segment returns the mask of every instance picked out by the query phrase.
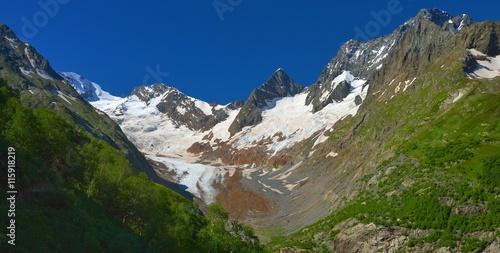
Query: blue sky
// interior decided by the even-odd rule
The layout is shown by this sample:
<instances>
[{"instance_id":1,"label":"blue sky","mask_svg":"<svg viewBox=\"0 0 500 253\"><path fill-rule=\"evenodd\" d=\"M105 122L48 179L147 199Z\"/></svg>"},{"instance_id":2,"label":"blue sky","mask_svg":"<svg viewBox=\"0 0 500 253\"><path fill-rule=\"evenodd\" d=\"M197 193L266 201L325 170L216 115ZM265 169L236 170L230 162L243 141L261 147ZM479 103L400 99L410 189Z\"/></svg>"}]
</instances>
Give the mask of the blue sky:
<instances>
[{"instance_id":1,"label":"blue sky","mask_svg":"<svg viewBox=\"0 0 500 253\"><path fill-rule=\"evenodd\" d=\"M473 5L448 1L387 0L379 1L349 1L337 2L322 0L308 2L295 0L279 1L247 0L194 0L172 1L148 0L139 1L55 0L4 0L0 5L0 23L7 23L22 39L26 40L48 59L56 71L74 71L99 84L114 95L127 96L137 85L161 82L179 89L188 95L210 102L218 102L222 104L239 99L246 99L252 90L264 82L280 66L298 83L308 86L315 82L320 72L345 41L356 37L365 38L356 31L366 32L366 36L387 34L423 8L440 8L455 16L467 12L475 21L500 20L498 1L476 1ZM373 13L391 15L378 18Z\"/></svg>"}]
</instances>

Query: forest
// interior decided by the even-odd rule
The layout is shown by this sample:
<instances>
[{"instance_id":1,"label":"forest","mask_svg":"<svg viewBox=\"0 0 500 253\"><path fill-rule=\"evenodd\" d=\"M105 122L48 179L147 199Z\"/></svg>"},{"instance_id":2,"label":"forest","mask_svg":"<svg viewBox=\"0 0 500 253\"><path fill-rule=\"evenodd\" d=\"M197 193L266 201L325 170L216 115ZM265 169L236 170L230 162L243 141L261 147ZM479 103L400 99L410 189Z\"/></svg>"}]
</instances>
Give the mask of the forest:
<instances>
[{"instance_id":1,"label":"forest","mask_svg":"<svg viewBox=\"0 0 500 253\"><path fill-rule=\"evenodd\" d=\"M43 108L31 109L21 104L18 91L9 87L6 80L0 78L0 161L2 169L8 167L8 150L15 150L15 186L17 190L15 219L16 223L16 246L9 245L5 239L0 249L5 252L262 252L263 248L250 226L231 220L227 212L218 204L209 205L206 212L202 213L196 205L170 190L149 180L145 174L136 172L124 155L107 143L92 136L76 125L50 109ZM2 201L0 208L5 215L8 209L7 201ZM1 173L1 183L6 186L8 172ZM6 219L0 219L2 228L9 226Z\"/></svg>"}]
</instances>

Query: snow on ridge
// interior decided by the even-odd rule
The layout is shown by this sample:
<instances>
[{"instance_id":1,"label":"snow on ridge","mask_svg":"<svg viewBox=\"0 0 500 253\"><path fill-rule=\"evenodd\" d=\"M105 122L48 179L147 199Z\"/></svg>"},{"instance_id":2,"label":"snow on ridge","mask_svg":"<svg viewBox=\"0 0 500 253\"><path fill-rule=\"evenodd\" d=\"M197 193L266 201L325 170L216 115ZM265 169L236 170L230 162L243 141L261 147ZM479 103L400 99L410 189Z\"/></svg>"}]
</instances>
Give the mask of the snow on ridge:
<instances>
[{"instance_id":1,"label":"snow on ridge","mask_svg":"<svg viewBox=\"0 0 500 253\"><path fill-rule=\"evenodd\" d=\"M101 86L96 83L91 81L76 73L72 72L58 72L58 74L68 81L69 84L81 95L87 94L86 100L90 102L96 102L102 100L109 100L114 101L123 99L123 98L112 95L108 92L104 91ZM97 108L102 109L103 108Z\"/></svg>"},{"instance_id":2,"label":"snow on ridge","mask_svg":"<svg viewBox=\"0 0 500 253\"><path fill-rule=\"evenodd\" d=\"M195 106L197 107L204 112L205 115L211 115L212 113L212 106L211 106L206 102L196 99L195 100Z\"/></svg>"},{"instance_id":3,"label":"snow on ridge","mask_svg":"<svg viewBox=\"0 0 500 253\"><path fill-rule=\"evenodd\" d=\"M330 90L322 94L321 98L320 96L320 101L323 101L328 98L335 89L341 82L345 81L351 84L351 87L356 88L360 85L364 85L365 82L366 84L366 80L358 79L352 75L350 71L346 71L344 70L341 74L334 78L331 82L332 86Z\"/></svg>"},{"instance_id":4,"label":"snow on ridge","mask_svg":"<svg viewBox=\"0 0 500 253\"><path fill-rule=\"evenodd\" d=\"M19 47L16 44L16 40L7 36L4 36L4 38L8 41L10 45L13 49L17 49Z\"/></svg>"},{"instance_id":5,"label":"snow on ridge","mask_svg":"<svg viewBox=\"0 0 500 253\"><path fill-rule=\"evenodd\" d=\"M233 137L232 146L242 149L257 145L255 143L268 138L273 140L268 146L268 150L272 151L274 155L281 150L288 148L309 137L317 131L324 130L332 126L335 122L348 115L355 115L360 106L355 103L355 97L359 95L364 100L367 94L368 88L365 80L360 80L351 75L349 71L345 71L334 79L335 84L345 80L351 82L351 92L341 103L330 103L321 110L312 114L312 104L306 106L305 103L308 93L304 92L291 97L286 97L273 101L273 106L266 108L262 111L262 122L255 126L246 127L239 133ZM281 134L281 139L276 138L276 134Z\"/></svg>"}]
</instances>

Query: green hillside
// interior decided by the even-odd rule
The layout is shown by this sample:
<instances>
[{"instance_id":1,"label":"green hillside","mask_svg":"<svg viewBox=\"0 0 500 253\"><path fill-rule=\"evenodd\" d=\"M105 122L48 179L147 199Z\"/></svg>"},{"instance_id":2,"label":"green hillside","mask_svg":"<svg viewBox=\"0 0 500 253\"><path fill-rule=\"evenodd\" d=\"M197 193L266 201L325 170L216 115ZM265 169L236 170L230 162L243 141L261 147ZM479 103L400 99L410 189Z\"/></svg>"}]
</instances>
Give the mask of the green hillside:
<instances>
[{"instance_id":1,"label":"green hillside","mask_svg":"<svg viewBox=\"0 0 500 253\"><path fill-rule=\"evenodd\" d=\"M2 168L6 168L12 158L8 158L8 150L15 150L15 188L17 192L15 205L15 242L3 235L1 252L209 252L258 252L263 250L250 227L228 219L227 213L217 205L209 206L206 216L202 216L195 205L168 189L151 181L145 174L135 172L127 159L118 151L107 143L97 139L49 109L31 109L21 104L18 92L8 87L4 79L0 79L0 143ZM0 207L3 214L7 214L9 207L4 200ZM6 171L0 179L6 190L7 176ZM6 219L1 219L1 226L6 228L10 225ZM12 241L16 246L9 245L7 241ZM4 190L1 195L7 200Z\"/></svg>"},{"instance_id":2,"label":"green hillside","mask_svg":"<svg viewBox=\"0 0 500 253\"><path fill-rule=\"evenodd\" d=\"M356 182L364 185L363 190L352 200L323 219L287 237L275 237L268 249L273 252L284 247L296 250L304 248L308 252L353 252L357 249L383 251L383 245L368 245L367 241L375 235L387 235L386 241L395 240L393 247L403 252L415 251L420 252L431 251L443 247L461 252L473 252L483 249L500 235L500 151L500 79L471 79L465 74L467 53L460 43L453 47L438 57L422 71L411 86L403 93L373 96L363 105L365 114L361 113L338 129L330 138L326 145L337 146L347 140L354 150L362 150L375 145L377 151L373 156L381 162L373 170L364 162L367 173ZM386 85L372 89L374 93L390 90L395 88ZM406 80L395 77L395 83Z\"/></svg>"}]
</instances>

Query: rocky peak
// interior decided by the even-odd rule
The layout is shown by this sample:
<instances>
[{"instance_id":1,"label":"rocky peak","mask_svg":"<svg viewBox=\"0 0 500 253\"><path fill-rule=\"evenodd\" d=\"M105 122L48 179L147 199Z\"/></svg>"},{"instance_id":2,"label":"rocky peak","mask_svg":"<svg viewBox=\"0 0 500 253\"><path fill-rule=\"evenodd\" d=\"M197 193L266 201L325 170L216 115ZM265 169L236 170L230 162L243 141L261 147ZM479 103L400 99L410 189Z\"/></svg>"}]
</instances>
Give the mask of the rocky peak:
<instances>
[{"instance_id":1,"label":"rocky peak","mask_svg":"<svg viewBox=\"0 0 500 253\"><path fill-rule=\"evenodd\" d=\"M456 33L463 28L472 24L472 20L468 15L464 14L454 17L442 10L436 8L434 9L421 9L416 16L409 19L390 34L385 36L379 37L366 42L351 40L344 44L339 50L336 56L331 60L320 74L316 83L311 86L306 102L306 105L313 104L314 111L319 111L327 105L319 99L332 88L332 83L335 78L341 75L348 70L354 77L366 80L370 83L374 79L377 74L388 62L392 58L395 51L401 44L403 38L408 30L424 22L437 25L441 30Z\"/></svg>"},{"instance_id":2,"label":"rocky peak","mask_svg":"<svg viewBox=\"0 0 500 253\"><path fill-rule=\"evenodd\" d=\"M249 97L245 102L236 118L229 128L229 132L233 135L241 131L246 126L256 125L262 121L261 109L268 105L269 102L277 98L293 96L301 92L306 88L299 84L295 83L286 73L281 67L278 70L274 72L268 80L258 88L253 90Z\"/></svg>"},{"instance_id":3,"label":"rocky peak","mask_svg":"<svg viewBox=\"0 0 500 253\"><path fill-rule=\"evenodd\" d=\"M95 89L93 86L92 82L88 80L82 76L72 72L58 72L59 75L66 79L71 86L84 98L88 101L92 101L92 100L95 96Z\"/></svg>"},{"instance_id":4,"label":"rocky peak","mask_svg":"<svg viewBox=\"0 0 500 253\"><path fill-rule=\"evenodd\" d=\"M0 34L4 37L11 38L17 42L20 42L17 36L8 26L4 24L0 24Z\"/></svg>"},{"instance_id":5,"label":"rocky peak","mask_svg":"<svg viewBox=\"0 0 500 253\"><path fill-rule=\"evenodd\" d=\"M413 26L420 20L423 19L430 21L443 29L443 30L456 33L460 31L463 27L470 26L473 22L470 16L466 14L462 14L454 17L447 12L437 8L432 9L424 9L420 10L418 14L414 17L407 21L405 24L409 24Z\"/></svg>"},{"instance_id":6,"label":"rocky peak","mask_svg":"<svg viewBox=\"0 0 500 253\"><path fill-rule=\"evenodd\" d=\"M166 94L164 93L170 92L181 93L176 89L172 87L167 86L161 83L157 83L149 86L139 86L134 89L131 94L131 96L134 95L138 97L141 101L146 102L146 103L152 99L160 96Z\"/></svg>"},{"instance_id":7,"label":"rocky peak","mask_svg":"<svg viewBox=\"0 0 500 253\"><path fill-rule=\"evenodd\" d=\"M418 13L418 14L413 18L417 20L422 19L426 19L434 23L440 27L441 27L451 19L453 18L449 13L443 10L436 8L432 8L434 9L421 9Z\"/></svg>"},{"instance_id":8,"label":"rocky peak","mask_svg":"<svg viewBox=\"0 0 500 253\"><path fill-rule=\"evenodd\" d=\"M274 72L268 80L258 88L253 91L250 97L258 108L261 108L267 105L267 102L276 98L296 95L304 90L304 87L300 85L295 83L286 73L281 67L278 70Z\"/></svg>"},{"instance_id":9,"label":"rocky peak","mask_svg":"<svg viewBox=\"0 0 500 253\"><path fill-rule=\"evenodd\" d=\"M17 74L21 74L27 78L31 78L35 75L47 80L62 80L62 77L57 74L52 68L47 60L41 55L30 45L19 40L15 33L5 24L0 24L0 53L8 55L6 62L12 65ZM26 87L18 87L17 88L23 89Z\"/></svg>"}]
</instances>

